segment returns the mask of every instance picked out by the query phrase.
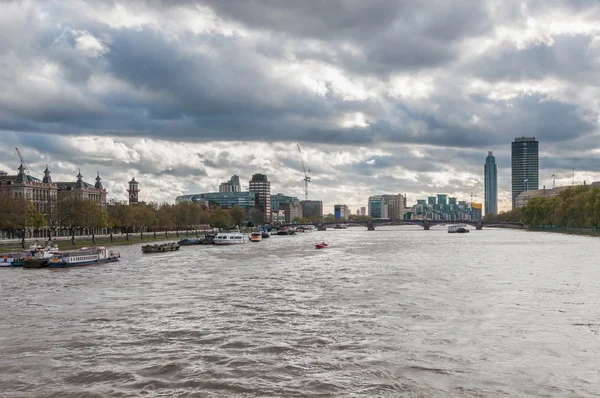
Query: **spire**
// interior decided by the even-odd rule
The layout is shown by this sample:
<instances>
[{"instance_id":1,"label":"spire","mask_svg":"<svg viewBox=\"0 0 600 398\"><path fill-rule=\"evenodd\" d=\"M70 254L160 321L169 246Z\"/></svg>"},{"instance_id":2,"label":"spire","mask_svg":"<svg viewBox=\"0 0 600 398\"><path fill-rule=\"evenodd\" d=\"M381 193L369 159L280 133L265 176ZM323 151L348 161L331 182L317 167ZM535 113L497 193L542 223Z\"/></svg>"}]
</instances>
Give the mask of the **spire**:
<instances>
[{"instance_id":1,"label":"spire","mask_svg":"<svg viewBox=\"0 0 600 398\"><path fill-rule=\"evenodd\" d=\"M18 176L17 174L16 182L21 182L25 181L25 173L24 171L25 169L22 163L21 163L18 169Z\"/></svg>"},{"instance_id":2,"label":"spire","mask_svg":"<svg viewBox=\"0 0 600 398\"><path fill-rule=\"evenodd\" d=\"M77 181L75 186L78 187L83 187L83 181L80 169L79 168L79 172L77 176Z\"/></svg>"},{"instance_id":3,"label":"spire","mask_svg":"<svg viewBox=\"0 0 600 398\"><path fill-rule=\"evenodd\" d=\"M98 172L97 174L95 186L96 189L103 189L102 182L101 184L101 179Z\"/></svg>"},{"instance_id":4,"label":"spire","mask_svg":"<svg viewBox=\"0 0 600 398\"><path fill-rule=\"evenodd\" d=\"M46 165L46 168L44 172L44 176L42 182L44 183L51 184L52 182L52 180L50 176L51 173L48 168L48 165Z\"/></svg>"}]
</instances>

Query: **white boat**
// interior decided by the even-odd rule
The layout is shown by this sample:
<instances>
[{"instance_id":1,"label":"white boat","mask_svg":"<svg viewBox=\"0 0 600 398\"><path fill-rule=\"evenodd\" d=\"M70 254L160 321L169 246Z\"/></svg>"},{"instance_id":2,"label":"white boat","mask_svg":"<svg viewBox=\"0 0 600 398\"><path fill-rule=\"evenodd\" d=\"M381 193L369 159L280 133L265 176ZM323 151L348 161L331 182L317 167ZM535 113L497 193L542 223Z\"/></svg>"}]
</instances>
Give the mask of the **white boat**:
<instances>
[{"instance_id":1,"label":"white boat","mask_svg":"<svg viewBox=\"0 0 600 398\"><path fill-rule=\"evenodd\" d=\"M250 237L250 241L253 242L261 242L263 238L262 237L262 233L260 232L252 232Z\"/></svg>"},{"instance_id":2,"label":"white boat","mask_svg":"<svg viewBox=\"0 0 600 398\"><path fill-rule=\"evenodd\" d=\"M448 233L468 233L470 232L466 225L462 224L454 224L449 226L448 227Z\"/></svg>"},{"instance_id":3,"label":"white boat","mask_svg":"<svg viewBox=\"0 0 600 398\"><path fill-rule=\"evenodd\" d=\"M52 255L48 262L48 267L66 267L83 266L109 262L120 261L120 255L118 252L108 251L105 247L99 246L98 247L84 248L75 251L67 252L57 252Z\"/></svg>"},{"instance_id":4,"label":"white boat","mask_svg":"<svg viewBox=\"0 0 600 398\"><path fill-rule=\"evenodd\" d=\"M240 232L239 230L233 230L235 231L220 232L216 235L213 241L215 245L224 245L243 244L248 241L248 237Z\"/></svg>"}]
</instances>

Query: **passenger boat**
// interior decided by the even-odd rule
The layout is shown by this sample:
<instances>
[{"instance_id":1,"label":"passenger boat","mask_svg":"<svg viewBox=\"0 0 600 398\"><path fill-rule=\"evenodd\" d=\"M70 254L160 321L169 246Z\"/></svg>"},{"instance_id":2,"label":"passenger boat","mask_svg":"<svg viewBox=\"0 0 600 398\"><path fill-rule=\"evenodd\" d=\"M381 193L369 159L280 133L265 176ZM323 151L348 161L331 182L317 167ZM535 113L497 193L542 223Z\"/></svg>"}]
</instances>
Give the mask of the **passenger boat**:
<instances>
[{"instance_id":1,"label":"passenger boat","mask_svg":"<svg viewBox=\"0 0 600 398\"><path fill-rule=\"evenodd\" d=\"M448 233L468 233L470 232L468 228L465 225L461 224L453 224L455 225L450 225L448 228Z\"/></svg>"},{"instance_id":2,"label":"passenger boat","mask_svg":"<svg viewBox=\"0 0 600 398\"><path fill-rule=\"evenodd\" d=\"M0 267L23 267L25 258L27 255L27 253L8 253L0 255Z\"/></svg>"},{"instance_id":3,"label":"passenger boat","mask_svg":"<svg viewBox=\"0 0 600 398\"><path fill-rule=\"evenodd\" d=\"M210 245L214 244L214 239L216 235L214 234L206 234L203 238L199 240L199 243L203 245L207 245L210 244Z\"/></svg>"},{"instance_id":4,"label":"passenger boat","mask_svg":"<svg viewBox=\"0 0 600 398\"><path fill-rule=\"evenodd\" d=\"M53 268L84 266L112 262L120 261L120 253L112 251L108 251L105 247L99 246L98 247L84 248L69 252L59 252L53 253L48 262L48 267Z\"/></svg>"},{"instance_id":5,"label":"passenger boat","mask_svg":"<svg viewBox=\"0 0 600 398\"><path fill-rule=\"evenodd\" d=\"M251 232L250 241L253 242L261 242L262 240L262 236L261 232L253 232L252 234Z\"/></svg>"},{"instance_id":6,"label":"passenger boat","mask_svg":"<svg viewBox=\"0 0 600 398\"><path fill-rule=\"evenodd\" d=\"M166 243L161 243L149 244L141 247L143 253L159 253L166 252L175 251L179 250L180 246L178 243L174 242L170 242Z\"/></svg>"},{"instance_id":7,"label":"passenger boat","mask_svg":"<svg viewBox=\"0 0 600 398\"><path fill-rule=\"evenodd\" d=\"M58 246L53 246L49 245L45 247L39 245L30 247L31 255L27 256L24 261L24 268L30 268L34 269L47 267L49 261L53 255L59 252Z\"/></svg>"},{"instance_id":8,"label":"passenger boat","mask_svg":"<svg viewBox=\"0 0 600 398\"><path fill-rule=\"evenodd\" d=\"M327 243L323 242L321 243L315 244L315 248L318 249L328 248L330 246Z\"/></svg>"},{"instance_id":9,"label":"passenger boat","mask_svg":"<svg viewBox=\"0 0 600 398\"><path fill-rule=\"evenodd\" d=\"M234 231L220 232L215 236L214 241L215 245L224 245L243 244L247 242L247 237L238 230L232 230Z\"/></svg>"}]
</instances>

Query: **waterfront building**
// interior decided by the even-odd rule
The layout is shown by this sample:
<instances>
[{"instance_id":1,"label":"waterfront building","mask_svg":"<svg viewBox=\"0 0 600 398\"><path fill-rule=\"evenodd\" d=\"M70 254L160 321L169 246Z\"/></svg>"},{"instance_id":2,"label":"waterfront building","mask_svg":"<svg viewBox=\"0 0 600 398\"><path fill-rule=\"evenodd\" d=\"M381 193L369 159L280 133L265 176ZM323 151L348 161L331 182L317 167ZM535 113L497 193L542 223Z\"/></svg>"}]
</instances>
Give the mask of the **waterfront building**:
<instances>
[{"instance_id":1,"label":"waterfront building","mask_svg":"<svg viewBox=\"0 0 600 398\"><path fill-rule=\"evenodd\" d=\"M516 207L516 200L520 193L531 190L538 190L539 186L539 144L534 137L518 137L512 142L511 151L512 181L512 208Z\"/></svg>"},{"instance_id":2,"label":"waterfront building","mask_svg":"<svg viewBox=\"0 0 600 398\"><path fill-rule=\"evenodd\" d=\"M322 201L310 200L305 200L300 202L302 206L302 210L303 218L312 219L316 219L320 220L323 216L323 205Z\"/></svg>"},{"instance_id":3,"label":"waterfront building","mask_svg":"<svg viewBox=\"0 0 600 398\"><path fill-rule=\"evenodd\" d=\"M516 199L515 204L515 208L519 208L527 205L528 201L533 198L542 197L552 197L557 196L563 191L569 188L573 188L570 186L564 186L560 187L556 187L551 189L542 188L544 189L524 191L519 194Z\"/></svg>"},{"instance_id":4,"label":"waterfront building","mask_svg":"<svg viewBox=\"0 0 600 398\"><path fill-rule=\"evenodd\" d=\"M462 201L457 201L457 198L448 196L444 194L434 196L429 196L428 199L418 199L416 204L406 214L405 219L426 219L440 221L475 221L482 219L482 209L483 205L481 203Z\"/></svg>"},{"instance_id":5,"label":"waterfront building","mask_svg":"<svg viewBox=\"0 0 600 398\"><path fill-rule=\"evenodd\" d=\"M295 203L299 204L300 200L296 197L290 196L285 195L281 193L277 193L276 195L271 195L271 208L274 212L275 211L280 209L280 205L284 203Z\"/></svg>"},{"instance_id":6,"label":"waterfront building","mask_svg":"<svg viewBox=\"0 0 600 398\"><path fill-rule=\"evenodd\" d=\"M176 203L187 202L206 204L209 206L217 206L226 209L230 209L234 206L240 207L246 210L254 209L258 206L257 194L253 192L214 192L210 193L206 193L182 195L175 198Z\"/></svg>"},{"instance_id":7,"label":"waterfront building","mask_svg":"<svg viewBox=\"0 0 600 398\"><path fill-rule=\"evenodd\" d=\"M367 212L366 214L366 207L362 206L360 209L360 215L362 216L366 216Z\"/></svg>"},{"instance_id":8,"label":"waterfront building","mask_svg":"<svg viewBox=\"0 0 600 398\"><path fill-rule=\"evenodd\" d=\"M375 195L369 197L368 202L369 216L376 218L389 218L395 220L401 220L404 218L405 206L405 195L399 194L395 195Z\"/></svg>"},{"instance_id":9,"label":"waterfront building","mask_svg":"<svg viewBox=\"0 0 600 398\"><path fill-rule=\"evenodd\" d=\"M498 213L497 206L497 165L492 151L489 151L486 160L484 167L484 180L485 214L488 215L489 214L494 215Z\"/></svg>"},{"instance_id":10,"label":"waterfront building","mask_svg":"<svg viewBox=\"0 0 600 398\"><path fill-rule=\"evenodd\" d=\"M76 177L78 179L74 182L56 182L58 189L58 201L67 196L74 196L80 200L87 200L99 203L104 209L107 204L107 192L103 187L99 173L97 175L95 184L93 185L84 181L80 171ZM48 172L48 179L50 178Z\"/></svg>"},{"instance_id":11,"label":"waterfront building","mask_svg":"<svg viewBox=\"0 0 600 398\"><path fill-rule=\"evenodd\" d=\"M5 172L0 172L0 194L10 195L17 198L24 198L32 202L36 210L45 216L56 213L56 205L58 193L58 186L52 181L48 167L45 168L43 181L26 173L23 164L20 164L17 175L10 175Z\"/></svg>"},{"instance_id":12,"label":"waterfront building","mask_svg":"<svg viewBox=\"0 0 600 398\"><path fill-rule=\"evenodd\" d=\"M139 183L135 180L135 176L128 184L129 184L129 188L127 191L129 195L129 205L138 205L139 203Z\"/></svg>"},{"instance_id":13,"label":"waterfront building","mask_svg":"<svg viewBox=\"0 0 600 398\"><path fill-rule=\"evenodd\" d=\"M349 211L348 206L339 204L335 204L337 205L334 205L334 219L336 220L345 221L347 220L349 215Z\"/></svg>"},{"instance_id":14,"label":"waterfront building","mask_svg":"<svg viewBox=\"0 0 600 398\"><path fill-rule=\"evenodd\" d=\"M361 214L361 213L360 209L357 209L355 214L358 216L362 215Z\"/></svg>"},{"instance_id":15,"label":"waterfront building","mask_svg":"<svg viewBox=\"0 0 600 398\"><path fill-rule=\"evenodd\" d=\"M267 178L266 174L254 174L251 179L249 183L249 191L258 194L258 208L263 214L263 222L269 222L271 218L271 202L270 183Z\"/></svg>"},{"instance_id":16,"label":"waterfront building","mask_svg":"<svg viewBox=\"0 0 600 398\"><path fill-rule=\"evenodd\" d=\"M284 202L280 204L280 210L278 211L283 211L284 215L284 222L291 225L295 220L303 217L302 205L298 202Z\"/></svg>"},{"instance_id":17,"label":"waterfront building","mask_svg":"<svg viewBox=\"0 0 600 398\"><path fill-rule=\"evenodd\" d=\"M238 175L233 175L229 181L224 182L219 185L219 192L241 192L241 186Z\"/></svg>"},{"instance_id":18,"label":"waterfront building","mask_svg":"<svg viewBox=\"0 0 600 398\"><path fill-rule=\"evenodd\" d=\"M271 217L272 223L284 223L286 222L285 211L283 210L276 210L271 212Z\"/></svg>"}]
</instances>

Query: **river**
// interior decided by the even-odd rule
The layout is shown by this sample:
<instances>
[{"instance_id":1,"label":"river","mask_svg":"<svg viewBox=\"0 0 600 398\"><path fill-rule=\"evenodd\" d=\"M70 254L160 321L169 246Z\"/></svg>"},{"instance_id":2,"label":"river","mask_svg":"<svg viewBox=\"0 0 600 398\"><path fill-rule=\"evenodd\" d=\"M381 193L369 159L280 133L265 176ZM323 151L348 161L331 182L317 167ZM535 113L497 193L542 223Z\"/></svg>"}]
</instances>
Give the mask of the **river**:
<instances>
[{"instance_id":1,"label":"river","mask_svg":"<svg viewBox=\"0 0 600 398\"><path fill-rule=\"evenodd\" d=\"M441 226L425 232L421 227L404 226L367 231L361 228L272 237L262 242L229 247L203 246L182 247L179 252L141 256L140 245L117 248L123 257L119 263L60 270L0 269L0 397L117 397L352 396L377 397L600 396L600 246L597 238L499 229L472 230L470 234L448 234ZM332 247L315 251L313 244L325 238Z\"/></svg>"}]
</instances>

